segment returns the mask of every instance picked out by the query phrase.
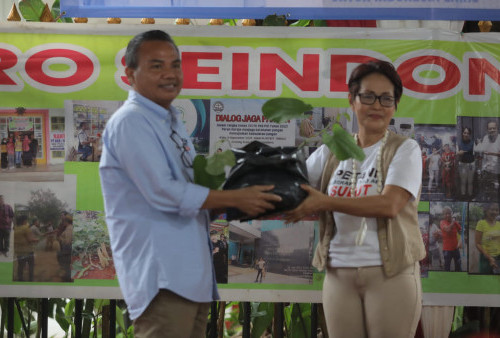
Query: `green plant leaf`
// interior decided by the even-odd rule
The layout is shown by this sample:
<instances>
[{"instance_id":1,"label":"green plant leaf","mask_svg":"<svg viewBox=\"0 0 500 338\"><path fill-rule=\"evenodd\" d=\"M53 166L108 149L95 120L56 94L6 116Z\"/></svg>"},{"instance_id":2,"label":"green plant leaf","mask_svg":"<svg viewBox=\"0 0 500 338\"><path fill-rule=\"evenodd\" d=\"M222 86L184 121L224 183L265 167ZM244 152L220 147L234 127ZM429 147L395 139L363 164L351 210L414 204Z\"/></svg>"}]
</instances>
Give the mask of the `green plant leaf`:
<instances>
[{"instance_id":1,"label":"green plant leaf","mask_svg":"<svg viewBox=\"0 0 500 338\"><path fill-rule=\"evenodd\" d=\"M289 330L289 337L294 338L301 338L307 336L311 329L310 304L303 304L293 303L288 306L289 310L289 321L287 321L288 326Z\"/></svg>"},{"instance_id":2,"label":"green plant leaf","mask_svg":"<svg viewBox=\"0 0 500 338\"><path fill-rule=\"evenodd\" d=\"M21 0L19 3L19 9L22 15L26 21L40 21L40 18L42 14L45 4L42 0Z\"/></svg>"},{"instance_id":3,"label":"green plant leaf","mask_svg":"<svg viewBox=\"0 0 500 338\"><path fill-rule=\"evenodd\" d=\"M206 170L209 175L217 176L225 173L224 169L227 166L233 167L236 163L236 159L234 153L230 150L224 150L226 151L216 153L211 156L207 158Z\"/></svg>"},{"instance_id":4,"label":"green plant leaf","mask_svg":"<svg viewBox=\"0 0 500 338\"><path fill-rule=\"evenodd\" d=\"M66 304L64 314L66 318L69 318L73 316L75 305L75 301L76 300L72 299Z\"/></svg>"},{"instance_id":5,"label":"green plant leaf","mask_svg":"<svg viewBox=\"0 0 500 338\"><path fill-rule=\"evenodd\" d=\"M361 161L366 157L363 151L355 142L353 137L338 124L334 124L332 128L333 134L323 133L322 138L323 142L337 158L341 161L351 158L355 158L356 160Z\"/></svg>"},{"instance_id":6,"label":"green plant leaf","mask_svg":"<svg viewBox=\"0 0 500 338\"><path fill-rule=\"evenodd\" d=\"M324 20L313 20L313 26L316 27L327 27L326 21Z\"/></svg>"},{"instance_id":7,"label":"green plant leaf","mask_svg":"<svg viewBox=\"0 0 500 338\"><path fill-rule=\"evenodd\" d=\"M126 330L124 322L123 310L118 306L116 306L116 322L122 332L126 332Z\"/></svg>"},{"instance_id":8,"label":"green plant leaf","mask_svg":"<svg viewBox=\"0 0 500 338\"><path fill-rule=\"evenodd\" d=\"M71 23L74 21L69 17L65 17L61 18L60 5L60 0L56 0L53 4L51 10L52 15L56 20L58 22Z\"/></svg>"},{"instance_id":9,"label":"green plant leaf","mask_svg":"<svg viewBox=\"0 0 500 338\"><path fill-rule=\"evenodd\" d=\"M260 338L265 331L271 324L273 319L274 313L274 303L264 302L260 303L252 303L252 325L251 338Z\"/></svg>"},{"instance_id":10,"label":"green plant leaf","mask_svg":"<svg viewBox=\"0 0 500 338\"><path fill-rule=\"evenodd\" d=\"M275 15L268 15L268 16L264 18L262 25L265 26L286 26L286 19L285 15L279 15L273 14Z\"/></svg>"},{"instance_id":11,"label":"green plant leaf","mask_svg":"<svg viewBox=\"0 0 500 338\"><path fill-rule=\"evenodd\" d=\"M287 121L291 119L304 117L304 113L313 109L311 105L306 103L301 100L293 98L274 98L266 101L262 107L263 114L267 119L277 123L282 123Z\"/></svg>"},{"instance_id":12,"label":"green plant leaf","mask_svg":"<svg viewBox=\"0 0 500 338\"><path fill-rule=\"evenodd\" d=\"M312 20L299 20L291 24L289 25L291 26L302 27L306 27L310 25L311 21Z\"/></svg>"},{"instance_id":13,"label":"green plant leaf","mask_svg":"<svg viewBox=\"0 0 500 338\"><path fill-rule=\"evenodd\" d=\"M16 306L14 312L14 333L19 334L21 333L22 327L21 315L18 310Z\"/></svg>"},{"instance_id":14,"label":"green plant leaf","mask_svg":"<svg viewBox=\"0 0 500 338\"><path fill-rule=\"evenodd\" d=\"M132 325L128 328L127 333L127 337L131 337L133 338L134 336L134 326Z\"/></svg>"},{"instance_id":15,"label":"green plant leaf","mask_svg":"<svg viewBox=\"0 0 500 338\"><path fill-rule=\"evenodd\" d=\"M224 25L235 26L236 26L236 22L235 19L223 19Z\"/></svg>"},{"instance_id":16,"label":"green plant leaf","mask_svg":"<svg viewBox=\"0 0 500 338\"><path fill-rule=\"evenodd\" d=\"M94 309L98 310L99 313L101 311L103 306L108 306L110 304L109 299L96 299L94 303Z\"/></svg>"},{"instance_id":17,"label":"green plant leaf","mask_svg":"<svg viewBox=\"0 0 500 338\"><path fill-rule=\"evenodd\" d=\"M67 320L65 316L58 313L55 318L55 319L63 331L67 333L69 329L70 325L69 321Z\"/></svg>"},{"instance_id":18,"label":"green plant leaf","mask_svg":"<svg viewBox=\"0 0 500 338\"><path fill-rule=\"evenodd\" d=\"M204 186L214 190L218 190L225 180L225 174L223 173L219 175L211 175L206 171L207 159L201 155L197 155L193 162L194 176L194 180L196 184Z\"/></svg>"}]
</instances>

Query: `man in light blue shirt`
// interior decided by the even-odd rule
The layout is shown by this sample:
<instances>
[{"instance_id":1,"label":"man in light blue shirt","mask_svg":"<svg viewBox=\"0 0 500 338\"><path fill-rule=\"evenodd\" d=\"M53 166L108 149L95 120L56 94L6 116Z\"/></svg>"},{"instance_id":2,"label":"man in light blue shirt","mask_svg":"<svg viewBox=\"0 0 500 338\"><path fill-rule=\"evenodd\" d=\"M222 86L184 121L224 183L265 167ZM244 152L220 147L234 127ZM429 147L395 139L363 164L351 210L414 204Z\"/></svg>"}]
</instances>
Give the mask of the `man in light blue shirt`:
<instances>
[{"instance_id":1,"label":"man in light blue shirt","mask_svg":"<svg viewBox=\"0 0 500 338\"><path fill-rule=\"evenodd\" d=\"M274 207L273 203L282 200L279 196L269 193L273 186L257 186L231 191L216 191L194 184L192 164L195 151L178 113L171 104L181 91L183 76L179 51L170 36L163 31L155 30L139 34L130 41L125 54L126 74L132 88L127 101L108 121L103 137L103 150L99 168L105 206L106 218L110 236L114 262L123 295L134 323L135 337L201 337L205 335L206 324L210 302L218 298L209 237L209 210L235 207L250 215L257 215Z\"/></svg>"}]
</instances>

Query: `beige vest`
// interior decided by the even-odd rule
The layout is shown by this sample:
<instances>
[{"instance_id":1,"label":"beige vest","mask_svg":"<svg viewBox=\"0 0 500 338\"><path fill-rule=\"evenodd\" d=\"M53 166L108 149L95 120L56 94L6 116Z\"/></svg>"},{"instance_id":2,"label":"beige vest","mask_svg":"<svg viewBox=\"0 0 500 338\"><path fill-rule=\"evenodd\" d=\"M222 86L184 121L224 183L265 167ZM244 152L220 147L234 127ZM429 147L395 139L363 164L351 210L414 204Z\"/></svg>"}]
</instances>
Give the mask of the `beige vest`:
<instances>
[{"instance_id":1,"label":"beige vest","mask_svg":"<svg viewBox=\"0 0 500 338\"><path fill-rule=\"evenodd\" d=\"M377 218L378 230L378 235L380 250L384 271L387 277L394 276L409 265L421 260L425 257L426 253L419 227L417 209L420 196L420 191L416 199L407 203L395 218ZM319 240L314 256L312 265L320 271L324 270L327 264L329 245L336 231L332 212L322 212L320 215ZM383 177L387 177L388 168L396 151L406 138L391 132L390 133L382 153L382 165ZM323 171L321 179L321 191L325 193L332 176L339 164L339 162L332 154L328 160Z\"/></svg>"}]
</instances>

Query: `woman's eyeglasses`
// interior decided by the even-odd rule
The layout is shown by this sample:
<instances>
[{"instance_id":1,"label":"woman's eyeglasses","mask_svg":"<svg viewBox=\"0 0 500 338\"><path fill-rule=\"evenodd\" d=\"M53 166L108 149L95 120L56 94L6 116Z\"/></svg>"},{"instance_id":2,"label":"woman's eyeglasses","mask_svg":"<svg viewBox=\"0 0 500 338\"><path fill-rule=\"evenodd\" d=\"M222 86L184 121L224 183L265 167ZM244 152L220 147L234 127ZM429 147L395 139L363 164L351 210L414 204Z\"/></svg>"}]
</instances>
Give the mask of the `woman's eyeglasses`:
<instances>
[{"instance_id":1,"label":"woman's eyeglasses","mask_svg":"<svg viewBox=\"0 0 500 338\"><path fill-rule=\"evenodd\" d=\"M181 159L184 166L188 168L192 168L193 166L193 162L191 157L189 153L190 148L188 144L188 140L184 138L183 138L173 129L171 129L171 132L170 137L175 144L178 149L181 150Z\"/></svg>"},{"instance_id":2,"label":"woman's eyeglasses","mask_svg":"<svg viewBox=\"0 0 500 338\"><path fill-rule=\"evenodd\" d=\"M378 99L381 106L386 107L393 107L395 104L395 98L392 96L383 94L383 95L378 96L372 93L358 93L357 95L359 98L361 103L366 105L370 105L374 104L377 99Z\"/></svg>"}]
</instances>

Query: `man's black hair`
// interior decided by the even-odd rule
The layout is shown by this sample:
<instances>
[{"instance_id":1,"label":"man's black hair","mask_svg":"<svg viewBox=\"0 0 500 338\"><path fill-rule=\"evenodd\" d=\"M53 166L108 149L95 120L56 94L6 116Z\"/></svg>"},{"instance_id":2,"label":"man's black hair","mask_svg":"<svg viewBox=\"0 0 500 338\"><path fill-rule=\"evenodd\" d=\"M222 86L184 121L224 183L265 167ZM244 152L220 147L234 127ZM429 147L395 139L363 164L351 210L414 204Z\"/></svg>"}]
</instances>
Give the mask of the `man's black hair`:
<instances>
[{"instance_id":1,"label":"man's black hair","mask_svg":"<svg viewBox=\"0 0 500 338\"><path fill-rule=\"evenodd\" d=\"M143 32L133 37L128 44L125 55L125 60L126 66L133 69L137 68L138 62L138 51L142 43L148 41L164 41L172 44L178 52L178 49L174 41L169 34L161 30L151 30L149 31Z\"/></svg>"}]
</instances>

